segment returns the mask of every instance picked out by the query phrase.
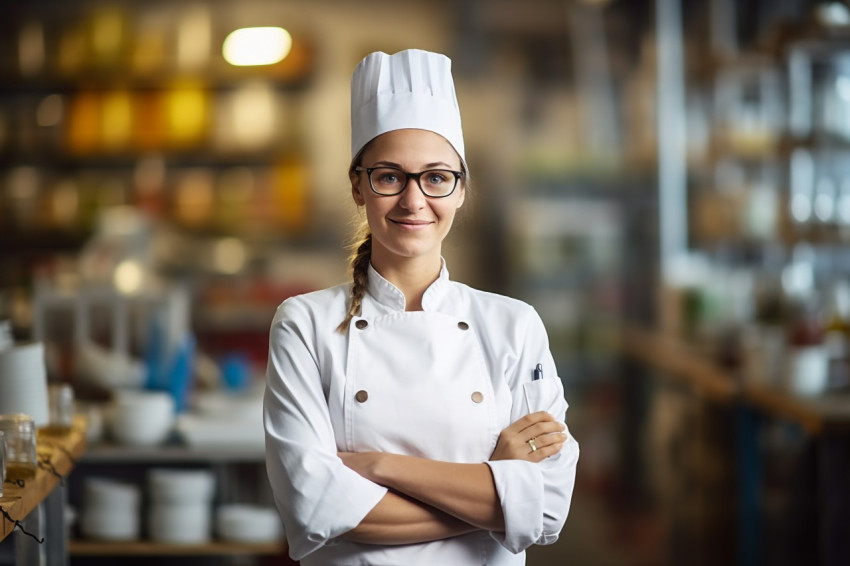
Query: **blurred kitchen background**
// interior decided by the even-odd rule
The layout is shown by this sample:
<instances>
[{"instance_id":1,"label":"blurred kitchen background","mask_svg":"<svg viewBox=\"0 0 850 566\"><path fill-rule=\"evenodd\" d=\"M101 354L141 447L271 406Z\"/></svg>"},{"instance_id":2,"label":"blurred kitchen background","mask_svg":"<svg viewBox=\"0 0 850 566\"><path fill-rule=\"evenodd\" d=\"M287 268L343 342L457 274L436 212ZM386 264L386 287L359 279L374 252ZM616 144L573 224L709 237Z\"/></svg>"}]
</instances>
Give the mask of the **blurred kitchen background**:
<instances>
[{"instance_id":1,"label":"blurred kitchen background","mask_svg":"<svg viewBox=\"0 0 850 566\"><path fill-rule=\"evenodd\" d=\"M9 321L14 339L44 341L50 382L70 383L89 424L90 448L70 479L71 564L145 563L152 559L246 564L282 562L280 545L220 546L182 548L153 524L174 518L161 514L118 536L96 521L99 479L137 488L131 498L147 505L160 467L214 475L214 503L268 504L259 415L269 322L284 298L345 280L345 248L357 215L349 194L349 83L352 69L366 53L415 47L442 52L452 57L473 181L472 192L444 249L452 277L474 286L519 297L533 304L544 318L570 405L568 420L582 450L571 515L557 545L530 550L528 563L616 566L849 564L850 560L850 395L850 11L845 3L808 0L283 0L91 1L30 0L0 6L0 319ZM168 392L176 415L173 421L130 411L131 401L115 393L128 390ZM259 26L283 27L254 43L231 32ZM162 432L145 424L161 420L169 425Z\"/></svg>"}]
</instances>

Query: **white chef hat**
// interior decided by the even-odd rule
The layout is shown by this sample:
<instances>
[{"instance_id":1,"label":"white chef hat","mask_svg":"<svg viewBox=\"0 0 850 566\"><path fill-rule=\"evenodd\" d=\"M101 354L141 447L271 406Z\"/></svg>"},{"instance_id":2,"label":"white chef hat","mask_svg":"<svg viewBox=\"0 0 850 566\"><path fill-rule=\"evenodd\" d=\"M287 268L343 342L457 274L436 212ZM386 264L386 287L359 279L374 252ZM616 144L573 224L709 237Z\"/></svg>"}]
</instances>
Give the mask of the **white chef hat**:
<instances>
[{"instance_id":1,"label":"white chef hat","mask_svg":"<svg viewBox=\"0 0 850 566\"><path fill-rule=\"evenodd\" d=\"M444 55L411 48L391 55L381 52L375 52L368 55L355 68L351 83L351 147L352 159L371 140L381 134L393 130L410 128L432 131L447 139L465 162L464 146L460 114L451 73L451 60Z\"/></svg>"}]
</instances>

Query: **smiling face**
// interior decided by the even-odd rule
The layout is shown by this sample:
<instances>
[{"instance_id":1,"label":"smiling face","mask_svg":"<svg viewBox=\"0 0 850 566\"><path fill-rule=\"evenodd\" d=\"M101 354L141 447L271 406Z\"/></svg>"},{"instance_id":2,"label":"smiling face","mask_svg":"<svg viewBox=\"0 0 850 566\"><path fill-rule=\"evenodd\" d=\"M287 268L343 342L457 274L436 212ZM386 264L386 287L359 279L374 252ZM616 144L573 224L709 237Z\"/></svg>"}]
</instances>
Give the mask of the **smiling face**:
<instances>
[{"instance_id":1,"label":"smiling face","mask_svg":"<svg viewBox=\"0 0 850 566\"><path fill-rule=\"evenodd\" d=\"M366 171L351 173L352 194L356 203L364 207L372 235L372 263L376 268L398 266L406 260L422 260L427 265L439 265L442 242L451 228L457 209L462 205L465 194L464 180L460 180L453 194L444 198L426 198L414 179L410 179L406 187L399 195L381 196L371 191ZM439 135L426 130L402 129L384 133L371 142L361 156L360 166L364 168L382 166L393 167L414 173L429 169L441 169L462 170L459 157L449 142Z\"/></svg>"}]
</instances>

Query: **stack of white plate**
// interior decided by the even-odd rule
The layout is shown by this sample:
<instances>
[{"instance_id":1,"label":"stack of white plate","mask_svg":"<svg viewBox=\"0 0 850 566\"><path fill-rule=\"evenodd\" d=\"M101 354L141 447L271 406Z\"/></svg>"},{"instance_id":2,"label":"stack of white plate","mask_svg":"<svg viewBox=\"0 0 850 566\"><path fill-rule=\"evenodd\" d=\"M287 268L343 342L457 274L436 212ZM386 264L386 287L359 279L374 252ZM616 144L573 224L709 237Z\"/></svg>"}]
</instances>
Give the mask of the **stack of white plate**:
<instances>
[{"instance_id":1,"label":"stack of white plate","mask_svg":"<svg viewBox=\"0 0 850 566\"><path fill-rule=\"evenodd\" d=\"M246 543L269 543L279 541L282 534L279 516L276 510L260 506L240 504L228 504L219 506L216 513L216 531L219 539L228 541Z\"/></svg>"},{"instance_id":2,"label":"stack of white plate","mask_svg":"<svg viewBox=\"0 0 850 566\"><path fill-rule=\"evenodd\" d=\"M80 526L83 533L87 537L101 540L116 541L134 540L139 538L139 516L140 490L135 486L103 478L91 477L86 479L84 494L84 508Z\"/></svg>"},{"instance_id":3,"label":"stack of white plate","mask_svg":"<svg viewBox=\"0 0 850 566\"><path fill-rule=\"evenodd\" d=\"M198 544L210 540L212 503L215 492L215 480L212 472L205 470L151 469L148 474L148 479L151 501L148 519L148 530L152 540L169 543Z\"/></svg>"}]
</instances>

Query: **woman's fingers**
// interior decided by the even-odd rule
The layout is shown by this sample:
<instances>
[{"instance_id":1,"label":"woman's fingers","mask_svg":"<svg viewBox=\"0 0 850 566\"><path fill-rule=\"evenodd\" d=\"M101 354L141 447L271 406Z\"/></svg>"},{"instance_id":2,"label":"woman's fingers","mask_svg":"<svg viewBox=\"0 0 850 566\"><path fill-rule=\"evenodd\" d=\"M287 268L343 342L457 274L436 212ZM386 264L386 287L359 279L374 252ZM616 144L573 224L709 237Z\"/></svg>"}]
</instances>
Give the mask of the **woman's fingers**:
<instances>
[{"instance_id":1,"label":"woman's fingers","mask_svg":"<svg viewBox=\"0 0 850 566\"><path fill-rule=\"evenodd\" d=\"M546 422L538 422L522 430L519 434L531 438L551 433L561 432L565 430L565 426L561 423L557 421L548 421Z\"/></svg>"},{"instance_id":2,"label":"woman's fingers","mask_svg":"<svg viewBox=\"0 0 850 566\"><path fill-rule=\"evenodd\" d=\"M500 435L496 448L491 456L492 460L507 459L522 459L532 461L539 461L557 453L561 448L567 437L564 433L565 425L555 420L553 416L543 411L526 415L504 429ZM534 439L534 451L532 448L531 439Z\"/></svg>"},{"instance_id":3,"label":"woman's fingers","mask_svg":"<svg viewBox=\"0 0 850 566\"><path fill-rule=\"evenodd\" d=\"M550 433L535 437L533 437L525 442L530 452L535 452L557 444L562 444L567 441L568 436L564 433L559 432L555 433Z\"/></svg>"},{"instance_id":4,"label":"woman's fingers","mask_svg":"<svg viewBox=\"0 0 850 566\"><path fill-rule=\"evenodd\" d=\"M564 442L560 442L549 444L538 448L537 450L530 453L527 458L528 460L538 462L556 454L562 449Z\"/></svg>"}]
</instances>

